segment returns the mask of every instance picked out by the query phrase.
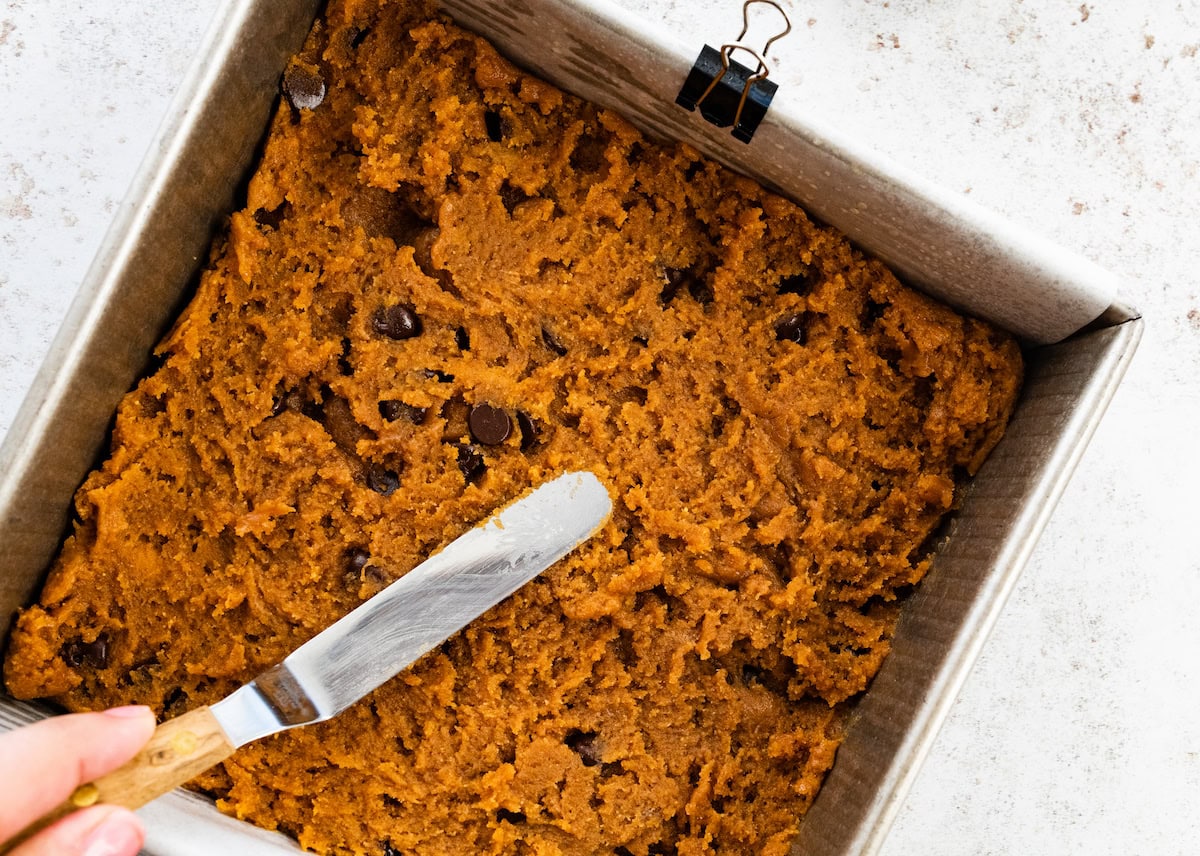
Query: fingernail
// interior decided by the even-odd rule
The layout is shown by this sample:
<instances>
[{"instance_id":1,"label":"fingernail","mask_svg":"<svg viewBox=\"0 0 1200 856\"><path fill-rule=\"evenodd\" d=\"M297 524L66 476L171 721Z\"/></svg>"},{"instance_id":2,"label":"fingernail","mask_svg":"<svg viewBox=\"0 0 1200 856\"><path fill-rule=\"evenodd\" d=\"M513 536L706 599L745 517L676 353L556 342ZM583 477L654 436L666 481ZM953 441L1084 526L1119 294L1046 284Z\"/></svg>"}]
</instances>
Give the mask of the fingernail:
<instances>
[{"instance_id":1,"label":"fingernail","mask_svg":"<svg viewBox=\"0 0 1200 856\"><path fill-rule=\"evenodd\" d=\"M103 711L104 715L120 718L136 718L144 716L151 709L147 706L143 705L127 705L108 709Z\"/></svg>"},{"instance_id":2,"label":"fingernail","mask_svg":"<svg viewBox=\"0 0 1200 856\"><path fill-rule=\"evenodd\" d=\"M84 840L83 856L135 856L142 843L142 836L135 816L126 811L115 811L99 823Z\"/></svg>"}]
</instances>

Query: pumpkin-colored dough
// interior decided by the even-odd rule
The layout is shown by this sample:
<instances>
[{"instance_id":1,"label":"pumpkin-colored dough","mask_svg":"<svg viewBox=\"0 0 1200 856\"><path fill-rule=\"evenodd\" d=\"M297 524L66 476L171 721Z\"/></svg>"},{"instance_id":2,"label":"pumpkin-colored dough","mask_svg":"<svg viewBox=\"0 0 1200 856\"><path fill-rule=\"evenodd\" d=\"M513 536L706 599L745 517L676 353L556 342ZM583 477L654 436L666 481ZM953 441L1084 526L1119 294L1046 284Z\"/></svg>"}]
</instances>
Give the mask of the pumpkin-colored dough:
<instances>
[{"instance_id":1,"label":"pumpkin-colored dough","mask_svg":"<svg viewBox=\"0 0 1200 856\"><path fill-rule=\"evenodd\" d=\"M1020 383L1020 352L1010 337L901 286L885 268L792 204L682 146L650 141L624 120L517 70L481 40L407 3L334 0L290 68L245 210L233 214L190 303L157 351L161 363L121 402L109 457L77 492L78 521L35 604L20 615L4 672L14 696L52 698L74 711L137 701L167 716L220 699L513 497L569 468L595 471L616 498L613 520L580 550L335 720L254 743L196 782L228 813L296 836L303 846L324 854L783 854L833 760L846 713L885 657L901 596L926 572L928 538L954 501L955 487L999 439ZM472 438L468 414L481 403L504 411L513 428L496 446Z\"/></svg>"}]
</instances>

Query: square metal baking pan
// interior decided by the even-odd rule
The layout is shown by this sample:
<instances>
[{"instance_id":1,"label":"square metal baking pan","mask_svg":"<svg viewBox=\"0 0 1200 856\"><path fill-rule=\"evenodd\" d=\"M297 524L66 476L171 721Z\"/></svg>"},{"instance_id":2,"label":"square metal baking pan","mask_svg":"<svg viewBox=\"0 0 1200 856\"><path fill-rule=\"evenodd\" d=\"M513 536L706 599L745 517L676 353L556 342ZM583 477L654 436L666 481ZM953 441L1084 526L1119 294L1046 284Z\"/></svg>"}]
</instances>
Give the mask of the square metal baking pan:
<instances>
[{"instance_id":1,"label":"square metal baking pan","mask_svg":"<svg viewBox=\"0 0 1200 856\"><path fill-rule=\"evenodd\" d=\"M617 110L653 135L683 140L788 195L883 259L911 284L1014 331L1025 344L1028 380L1006 436L966 491L965 501L946 526L930 573L906 607L889 658L857 708L835 765L801 828L794 852L814 856L875 853L914 775L1135 350L1143 325L1135 312L1115 302L1113 279L1101 269L914 177L805 117L800 100L782 91L749 146L674 105L674 97L701 46L689 45L601 0L444 0L444 10L462 25L491 39L504 53L566 89ZM73 492L100 456L117 402L145 369L150 351L181 306L224 217L235 208L263 135L285 61L300 47L321 4L315 0L226 0L0 451L0 634L6 637L14 611L32 600L66 530ZM146 851L157 856L210 853L219 847L245 855L298 852L293 842L224 817L202 798L179 791L142 809L149 828ZM0 731L45 714L45 710L0 696Z\"/></svg>"}]
</instances>

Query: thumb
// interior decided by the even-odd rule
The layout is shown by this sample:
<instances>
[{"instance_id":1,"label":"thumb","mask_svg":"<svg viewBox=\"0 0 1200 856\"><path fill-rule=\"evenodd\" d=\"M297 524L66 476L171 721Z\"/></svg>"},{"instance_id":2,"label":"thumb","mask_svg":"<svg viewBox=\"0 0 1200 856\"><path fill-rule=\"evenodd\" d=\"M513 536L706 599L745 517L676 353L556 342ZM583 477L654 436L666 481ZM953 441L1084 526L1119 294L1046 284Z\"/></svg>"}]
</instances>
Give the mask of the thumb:
<instances>
[{"instance_id":1,"label":"thumb","mask_svg":"<svg viewBox=\"0 0 1200 856\"><path fill-rule=\"evenodd\" d=\"M140 820L128 809L110 806L96 806L73 813L23 843L11 852L10 856L136 856L144 841L144 831Z\"/></svg>"},{"instance_id":2,"label":"thumb","mask_svg":"<svg viewBox=\"0 0 1200 856\"><path fill-rule=\"evenodd\" d=\"M153 734L155 723L152 712L146 707L123 707L103 712L68 715L51 718L0 736L0 827L0 841L7 839L67 799L75 788L115 769L134 756Z\"/></svg>"}]
</instances>

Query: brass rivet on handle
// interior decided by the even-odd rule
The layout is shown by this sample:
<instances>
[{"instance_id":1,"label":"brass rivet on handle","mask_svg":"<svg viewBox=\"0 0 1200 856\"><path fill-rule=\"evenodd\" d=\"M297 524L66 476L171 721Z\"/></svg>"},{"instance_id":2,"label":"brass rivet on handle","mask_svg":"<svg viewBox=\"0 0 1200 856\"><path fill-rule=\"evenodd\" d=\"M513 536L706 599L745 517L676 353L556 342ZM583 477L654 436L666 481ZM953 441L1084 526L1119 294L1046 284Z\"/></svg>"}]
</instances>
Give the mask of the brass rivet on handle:
<instances>
[{"instance_id":1,"label":"brass rivet on handle","mask_svg":"<svg viewBox=\"0 0 1200 856\"><path fill-rule=\"evenodd\" d=\"M199 739L193 731L183 730L178 733L171 735L167 743L151 749L148 754L147 761L151 767L174 765L178 760L192 755L197 749L200 743Z\"/></svg>"},{"instance_id":2,"label":"brass rivet on handle","mask_svg":"<svg viewBox=\"0 0 1200 856\"><path fill-rule=\"evenodd\" d=\"M196 734L190 731L182 731L171 738L171 747L179 756L186 756L195 752L199 744L199 740Z\"/></svg>"},{"instance_id":3,"label":"brass rivet on handle","mask_svg":"<svg viewBox=\"0 0 1200 856\"><path fill-rule=\"evenodd\" d=\"M91 806L98 802L100 795L99 790L95 784L91 783L87 783L78 787L72 794L69 799L70 803L77 808L83 808Z\"/></svg>"}]
</instances>

